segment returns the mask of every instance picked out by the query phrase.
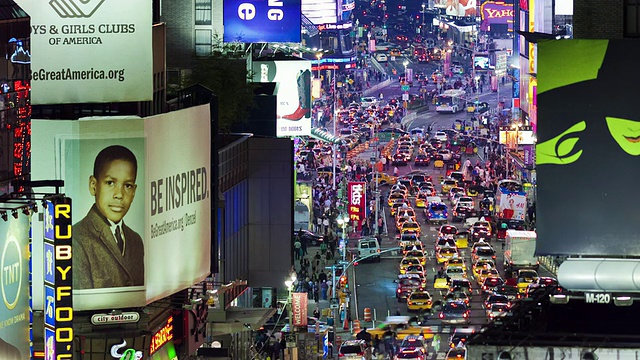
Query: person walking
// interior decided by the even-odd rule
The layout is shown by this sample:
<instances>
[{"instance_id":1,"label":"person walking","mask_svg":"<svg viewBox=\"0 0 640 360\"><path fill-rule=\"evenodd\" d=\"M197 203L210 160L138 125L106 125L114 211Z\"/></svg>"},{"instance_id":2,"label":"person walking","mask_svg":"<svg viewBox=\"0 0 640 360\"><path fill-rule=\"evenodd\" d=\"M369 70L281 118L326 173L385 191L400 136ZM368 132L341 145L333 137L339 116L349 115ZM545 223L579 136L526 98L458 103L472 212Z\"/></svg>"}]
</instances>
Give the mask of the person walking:
<instances>
[{"instance_id":1,"label":"person walking","mask_svg":"<svg viewBox=\"0 0 640 360\"><path fill-rule=\"evenodd\" d=\"M294 243L294 252L295 260L299 260L301 256L302 252L301 247L302 249L302 245L298 237L296 237L296 239Z\"/></svg>"}]
</instances>

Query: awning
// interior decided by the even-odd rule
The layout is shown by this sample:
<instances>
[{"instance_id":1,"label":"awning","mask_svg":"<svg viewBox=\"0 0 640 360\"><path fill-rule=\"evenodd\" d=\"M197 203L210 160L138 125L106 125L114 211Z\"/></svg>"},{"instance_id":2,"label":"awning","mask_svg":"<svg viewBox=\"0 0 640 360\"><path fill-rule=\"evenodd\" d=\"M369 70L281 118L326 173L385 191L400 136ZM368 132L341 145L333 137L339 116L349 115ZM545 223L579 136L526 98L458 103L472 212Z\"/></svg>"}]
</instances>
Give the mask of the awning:
<instances>
[{"instance_id":1,"label":"awning","mask_svg":"<svg viewBox=\"0 0 640 360\"><path fill-rule=\"evenodd\" d=\"M226 311L212 308L209 309L208 321L210 322L212 333L208 335L218 336L246 331L259 329L276 313L276 308L247 308L229 307Z\"/></svg>"},{"instance_id":2,"label":"awning","mask_svg":"<svg viewBox=\"0 0 640 360\"><path fill-rule=\"evenodd\" d=\"M312 128L311 131L311 137L324 141L335 144L339 144L341 143L341 139L325 131L318 128Z\"/></svg>"}]
</instances>

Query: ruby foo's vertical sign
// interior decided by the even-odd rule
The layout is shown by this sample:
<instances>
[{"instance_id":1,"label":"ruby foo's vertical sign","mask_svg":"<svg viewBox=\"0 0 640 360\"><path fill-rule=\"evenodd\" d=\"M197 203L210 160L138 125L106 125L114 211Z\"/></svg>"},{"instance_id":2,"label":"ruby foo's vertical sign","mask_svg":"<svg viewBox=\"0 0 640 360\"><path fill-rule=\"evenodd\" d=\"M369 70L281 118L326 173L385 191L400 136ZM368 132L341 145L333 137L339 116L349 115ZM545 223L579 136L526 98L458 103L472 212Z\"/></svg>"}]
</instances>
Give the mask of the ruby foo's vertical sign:
<instances>
[{"instance_id":1,"label":"ruby foo's vertical sign","mask_svg":"<svg viewBox=\"0 0 640 360\"><path fill-rule=\"evenodd\" d=\"M57 360L72 359L73 355L73 312L72 289L72 219L71 214L72 210L71 199L66 197L60 197L51 200L47 200L44 223L44 262L45 297L44 301L45 307L45 359L53 359Z\"/></svg>"}]
</instances>

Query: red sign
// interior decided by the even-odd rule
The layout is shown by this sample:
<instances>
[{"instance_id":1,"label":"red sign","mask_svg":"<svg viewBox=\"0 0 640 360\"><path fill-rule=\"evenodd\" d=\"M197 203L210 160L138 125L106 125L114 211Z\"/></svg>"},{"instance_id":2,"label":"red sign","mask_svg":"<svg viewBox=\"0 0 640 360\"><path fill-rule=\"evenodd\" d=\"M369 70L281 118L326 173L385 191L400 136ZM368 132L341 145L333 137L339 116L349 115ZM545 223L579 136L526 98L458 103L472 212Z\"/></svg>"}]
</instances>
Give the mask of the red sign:
<instances>
[{"instance_id":1,"label":"red sign","mask_svg":"<svg viewBox=\"0 0 640 360\"><path fill-rule=\"evenodd\" d=\"M307 325L308 303L308 293L292 293L292 306L293 326L306 327Z\"/></svg>"},{"instance_id":2,"label":"red sign","mask_svg":"<svg viewBox=\"0 0 640 360\"><path fill-rule=\"evenodd\" d=\"M151 356L154 353L165 344L173 339L173 316L169 316L165 323L152 337L150 343L149 355Z\"/></svg>"},{"instance_id":3,"label":"red sign","mask_svg":"<svg viewBox=\"0 0 640 360\"><path fill-rule=\"evenodd\" d=\"M362 222L366 217L366 182L348 182L348 211L349 217L352 222L355 221L359 232L361 229Z\"/></svg>"}]
</instances>

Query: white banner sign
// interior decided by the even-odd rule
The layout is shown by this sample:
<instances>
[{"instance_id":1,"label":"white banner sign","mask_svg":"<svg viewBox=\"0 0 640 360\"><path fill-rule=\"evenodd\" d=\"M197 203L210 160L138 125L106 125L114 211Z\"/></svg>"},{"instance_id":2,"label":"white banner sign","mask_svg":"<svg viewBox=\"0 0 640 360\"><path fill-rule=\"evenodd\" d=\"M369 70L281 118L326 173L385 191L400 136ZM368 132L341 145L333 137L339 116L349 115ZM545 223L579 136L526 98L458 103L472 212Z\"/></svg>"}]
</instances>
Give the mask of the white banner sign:
<instances>
[{"instance_id":1,"label":"white banner sign","mask_svg":"<svg viewBox=\"0 0 640 360\"><path fill-rule=\"evenodd\" d=\"M31 69L32 73L31 104L59 104L66 103L152 101L152 1L145 0L16 0L17 4L31 16Z\"/></svg>"}]
</instances>

